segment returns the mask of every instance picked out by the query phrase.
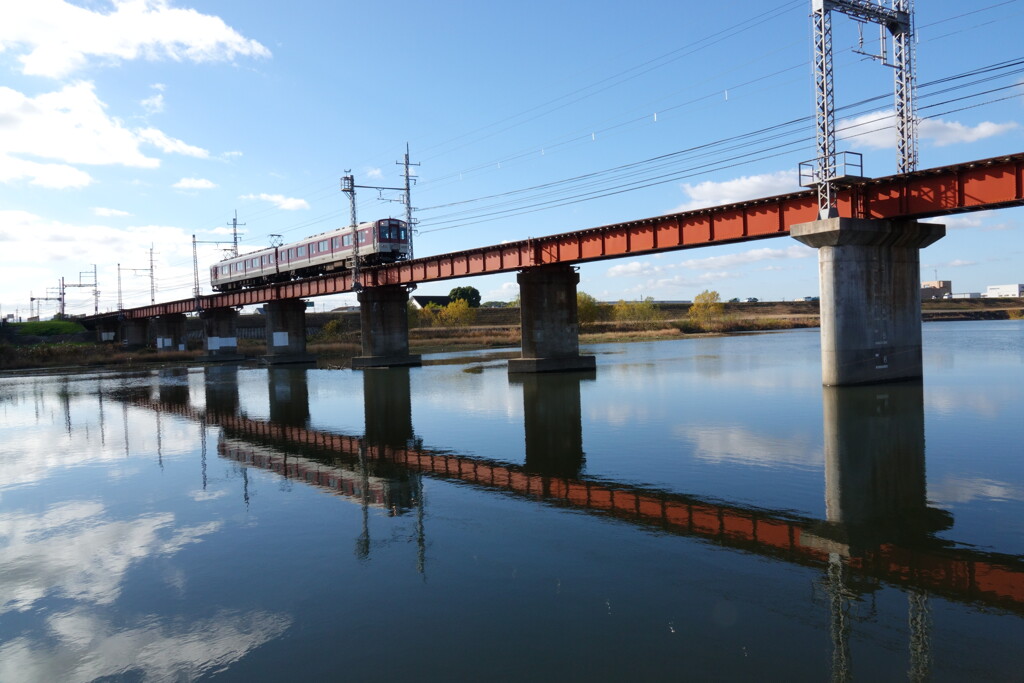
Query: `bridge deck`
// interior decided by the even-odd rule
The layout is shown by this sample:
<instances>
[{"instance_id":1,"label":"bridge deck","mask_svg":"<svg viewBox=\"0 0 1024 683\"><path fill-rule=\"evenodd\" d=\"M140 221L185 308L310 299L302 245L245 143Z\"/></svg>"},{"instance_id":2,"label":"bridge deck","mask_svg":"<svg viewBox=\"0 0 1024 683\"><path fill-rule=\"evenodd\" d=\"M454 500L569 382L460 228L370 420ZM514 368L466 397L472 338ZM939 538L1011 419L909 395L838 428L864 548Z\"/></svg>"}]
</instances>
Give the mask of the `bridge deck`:
<instances>
[{"instance_id":1,"label":"bridge deck","mask_svg":"<svg viewBox=\"0 0 1024 683\"><path fill-rule=\"evenodd\" d=\"M817 219L817 199L814 189L796 193L695 210L421 258L362 270L361 286L401 285L507 272L551 264L572 264L785 236L792 225ZM914 219L1024 205L1024 153L868 180L841 188L837 197L841 216L880 219ZM244 306L285 299L314 297L353 291L352 273L346 272L236 292L211 295L124 310L120 313L129 320L206 309ZM119 315L111 312L92 319Z\"/></svg>"}]
</instances>

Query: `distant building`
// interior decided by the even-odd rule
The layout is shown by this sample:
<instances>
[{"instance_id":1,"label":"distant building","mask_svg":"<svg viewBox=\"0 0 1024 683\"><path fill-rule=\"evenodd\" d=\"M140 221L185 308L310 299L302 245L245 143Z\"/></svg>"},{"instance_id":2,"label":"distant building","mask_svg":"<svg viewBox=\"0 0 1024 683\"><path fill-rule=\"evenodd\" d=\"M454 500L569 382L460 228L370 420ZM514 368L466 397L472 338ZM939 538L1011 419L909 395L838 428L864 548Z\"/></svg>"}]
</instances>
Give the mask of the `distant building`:
<instances>
[{"instance_id":1,"label":"distant building","mask_svg":"<svg viewBox=\"0 0 1024 683\"><path fill-rule=\"evenodd\" d=\"M416 309L421 310L429 304L433 303L440 307L445 307L450 303L450 299L448 295L438 296L431 296L417 295L410 297L410 301Z\"/></svg>"},{"instance_id":2,"label":"distant building","mask_svg":"<svg viewBox=\"0 0 1024 683\"><path fill-rule=\"evenodd\" d=\"M952 285L951 281L931 281L921 283L921 301L925 300L950 298L952 294Z\"/></svg>"},{"instance_id":3,"label":"distant building","mask_svg":"<svg viewBox=\"0 0 1024 683\"><path fill-rule=\"evenodd\" d=\"M984 296L988 298L1019 298L1024 296L1024 284L1010 284L1008 285L989 285Z\"/></svg>"}]
</instances>

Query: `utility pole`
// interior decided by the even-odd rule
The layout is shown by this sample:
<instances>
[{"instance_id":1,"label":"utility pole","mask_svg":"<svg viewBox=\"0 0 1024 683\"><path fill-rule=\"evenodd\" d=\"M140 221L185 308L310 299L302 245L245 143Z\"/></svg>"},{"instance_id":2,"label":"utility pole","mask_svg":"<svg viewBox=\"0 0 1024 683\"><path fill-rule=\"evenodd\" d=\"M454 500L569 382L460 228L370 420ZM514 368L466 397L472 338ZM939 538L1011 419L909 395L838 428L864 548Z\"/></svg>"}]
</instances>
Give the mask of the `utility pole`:
<instances>
[{"instance_id":1,"label":"utility pole","mask_svg":"<svg viewBox=\"0 0 1024 683\"><path fill-rule=\"evenodd\" d=\"M201 291L199 281L199 275L197 249L197 244L215 244L219 245L224 242L218 241L211 241L197 240L194 233L192 239L193 262L194 272L194 284L193 295L195 299L195 308L197 311L201 310L200 301ZM232 252L237 256L237 233L236 238L233 243L234 245Z\"/></svg>"},{"instance_id":2,"label":"utility pole","mask_svg":"<svg viewBox=\"0 0 1024 683\"><path fill-rule=\"evenodd\" d=\"M47 292L48 296L40 297L35 297L30 294L30 318L31 316L31 303L42 301L55 301L59 302L59 311L58 315L60 319L64 319L64 295L63 278L61 278L60 286L55 293L53 288L47 288ZM41 318L41 307L37 302L36 306L37 310L36 317ZM50 295L57 294L54 296Z\"/></svg>"},{"instance_id":3,"label":"utility pole","mask_svg":"<svg viewBox=\"0 0 1024 683\"><path fill-rule=\"evenodd\" d=\"M154 265L154 253L152 245L149 251L150 266L148 269L130 268L122 268L120 262L118 265L118 311L123 310L123 306L121 282L121 272L126 271L134 273L148 273L150 278L150 282L151 304L155 304L155 288Z\"/></svg>"},{"instance_id":4,"label":"utility pole","mask_svg":"<svg viewBox=\"0 0 1024 683\"><path fill-rule=\"evenodd\" d=\"M97 271L95 263L91 272L87 271L79 273L79 284L66 284L65 287L93 287L94 305L94 314L98 314L98 305L99 293L97 281ZM92 282L82 282L83 276L87 275L92 274Z\"/></svg>"},{"instance_id":5,"label":"utility pole","mask_svg":"<svg viewBox=\"0 0 1024 683\"><path fill-rule=\"evenodd\" d=\"M237 210L235 210L234 218L228 225L232 226L232 240L233 246L232 253L232 257L238 257L238 234L237 227L240 225L244 226L247 224L243 223L239 224L237 220Z\"/></svg>"},{"instance_id":6,"label":"utility pole","mask_svg":"<svg viewBox=\"0 0 1024 683\"><path fill-rule=\"evenodd\" d=\"M406 210L406 220L410 245L409 258L413 258L413 248L414 220L412 216L411 193L411 184L415 179L411 177L410 166L420 166L419 162L414 164L410 163L409 150L409 146L407 142L406 150L403 162L395 162L404 166L403 175L405 181L404 186L404 202Z\"/></svg>"},{"instance_id":7,"label":"utility pole","mask_svg":"<svg viewBox=\"0 0 1024 683\"><path fill-rule=\"evenodd\" d=\"M374 189L379 191L403 191L408 193L409 181L407 176L405 186L401 188L377 186L356 185L351 171L345 170L349 175L341 177L341 191L349 195L350 203L350 215L353 232L353 291L357 292L362 288L360 272L359 243L357 227L356 202L356 188L367 189ZM408 163L408 155L406 155L406 163Z\"/></svg>"},{"instance_id":8,"label":"utility pole","mask_svg":"<svg viewBox=\"0 0 1024 683\"><path fill-rule=\"evenodd\" d=\"M811 0L813 29L817 156L816 160L801 163L801 183L818 187L819 218L823 219L837 215L835 194L837 181L847 173L839 173L837 163L832 52L831 10L836 10L862 23L871 22L881 25L881 37L879 54L862 53L895 69L895 101L898 161L898 173L907 173L916 170L918 161L916 141L915 83L913 33L913 0L890 0L891 7L866 0ZM893 36L893 60L889 60L885 31Z\"/></svg>"}]
</instances>

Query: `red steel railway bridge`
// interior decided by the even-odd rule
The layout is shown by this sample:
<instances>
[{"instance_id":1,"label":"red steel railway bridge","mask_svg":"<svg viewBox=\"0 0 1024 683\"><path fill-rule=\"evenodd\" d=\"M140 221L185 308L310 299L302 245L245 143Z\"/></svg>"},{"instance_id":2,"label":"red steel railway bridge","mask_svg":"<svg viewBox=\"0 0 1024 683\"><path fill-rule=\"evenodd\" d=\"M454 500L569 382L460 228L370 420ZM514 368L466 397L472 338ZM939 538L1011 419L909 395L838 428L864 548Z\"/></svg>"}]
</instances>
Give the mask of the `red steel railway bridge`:
<instances>
[{"instance_id":1,"label":"red steel railway bridge","mask_svg":"<svg viewBox=\"0 0 1024 683\"><path fill-rule=\"evenodd\" d=\"M510 373L593 368L593 357L579 355L576 303L577 265L588 262L788 236L820 250L823 382L829 385L857 384L920 376L919 250L945 235L943 226L919 219L1024 205L1024 153L870 179L837 179L834 202L840 218L819 219L819 204L815 189L432 256L360 270L358 283L350 271L272 285L133 308L92 317L103 339L134 345L146 343L147 323L152 321L157 348L179 348L184 342L184 314L197 312L204 320L206 348L211 358L237 358L236 316L238 307L264 303L267 316L267 363L311 361L305 350L304 298L357 291L361 310L362 355L354 360L355 367L415 365L420 359L409 354L406 309L409 289L424 282L517 271L521 290L522 358L509 361ZM863 325L863 337L850 339L849 322L880 321L874 327Z\"/></svg>"}]
</instances>

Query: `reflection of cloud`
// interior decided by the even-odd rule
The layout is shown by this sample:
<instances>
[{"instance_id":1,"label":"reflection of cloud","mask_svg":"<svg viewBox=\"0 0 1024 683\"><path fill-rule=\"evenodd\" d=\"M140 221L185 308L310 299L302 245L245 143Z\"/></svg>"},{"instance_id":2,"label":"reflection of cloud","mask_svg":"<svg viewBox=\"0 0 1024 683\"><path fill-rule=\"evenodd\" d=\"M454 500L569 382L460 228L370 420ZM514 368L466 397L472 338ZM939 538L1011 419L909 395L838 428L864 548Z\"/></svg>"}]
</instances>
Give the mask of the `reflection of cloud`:
<instances>
[{"instance_id":1,"label":"reflection of cloud","mask_svg":"<svg viewBox=\"0 0 1024 683\"><path fill-rule=\"evenodd\" d=\"M192 680L221 671L261 645L279 636L291 625L290 617L257 611L241 614L223 611L210 619L162 623L149 616L128 627L115 626L81 609L54 616L47 621L50 637L44 642L21 637L0 646L0 680L32 682L37 681L88 681L109 677L124 677L143 680Z\"/></svg>"},{"instance_id":2,"label":"reflection of cloud","mask_svg":"<svg viewBox=\"0 0 1024 683\"><path fill-rule=\"evenodd\" d=\"M0 565L0 612L30 609L35 602L48 596L56 596L106 605L118 597L123 576L135 561L155 555L169 555L219 529L220 523L209 523L193 527L173 528L174 516L169 513L145 515L131 521L110 521L103 518L104 506L94 501L72 501L51 508L41 514L11 513L0 515L0 536L4 548L3 561Z\"/></svg>"},{"instance_id":3,"label":"reflection of cloud","mask_svg":"<svg viewBox=\"0 0 1024 683\"><path fill-rule=\"evenodd\" d=\"M31 411L8 411L4 418L6 427L21 426L18 444L0 444L0 491L46 480L53 472L89 466L98 462L120 461L120 466L110 469L109 476L118 477L126 470L138 466L138 461L124 461L126 440L132 454L157 451L157 418L152 412L129 409L127 424L128 433L126 438L120 407L108 410L104 430L105 437L102 444L95 415L89 415L89 422L82 421L92 408L87 400L72 399L69 406L74 428L85 427L84 441L88 443L87 448L54 448L53 433L26 429L41 424ZM185 420L162 414L159 421L160 450L164 459L194 451L197 435L194 426ZM40 402L39 407L43 414L61 416L64 408L48 396Z\"/></svg>"},{"instance_id":4,"label":"reflection of cloud","mask_svg":"<svg viewBox=\"0 0 1024 683\"><path fill-rule=\"evenodd\" d=\"M984 499L1002 501L1024 501L1024 488L1003 482L988 479L947 477L934 486L929 486L928 495L929 500L939 505L949 505L957 503L966 503L976 499Z\"/></svg>"},{"instance_id":5,"label":"reflection of cloud","mask_svg":"<svg viewBox=\"0 0 1024 683\"><path fill-rule=\"evenodd\" d=\"M804 468L820 468L824 466L824 456L820 446L811 443L810 439L803 436L788 439L756 434L736 426L717 427L685 427L678 431L679 436L695 443L695 456L702 460L715 463L732 463L748 465L773 467L782 465Z\"/></svg>"},{"instance_id":6,"label":"reflection of cloud","mask_svg":"<svg viewBox=\"0 0 1024 683\"><path fill-rule=\"evenodd\" d=\"M993 395L989 392L964 392L952 387L939 387L926 392L925 407L930 411L934 411L940 415L955 415L972 414L994 419L998 417L1005 408L1001 398Z\"/></svg>"}]
</instances>

